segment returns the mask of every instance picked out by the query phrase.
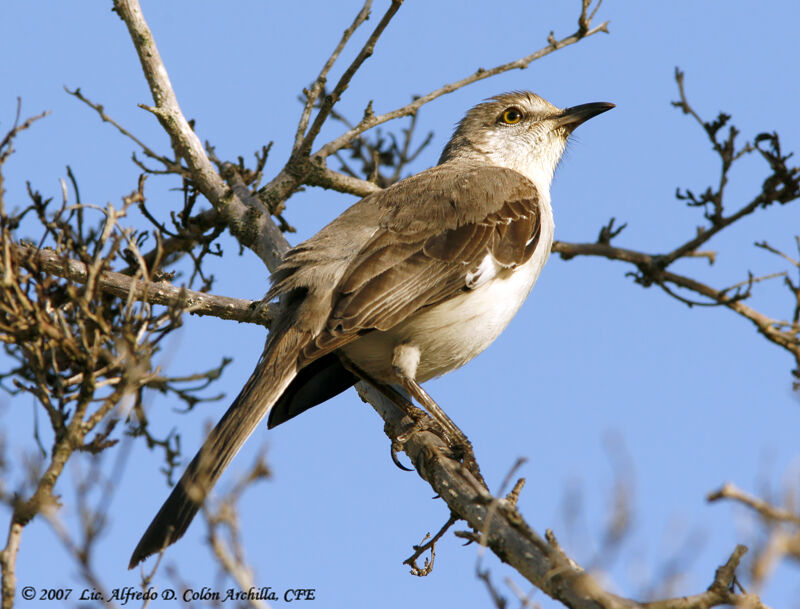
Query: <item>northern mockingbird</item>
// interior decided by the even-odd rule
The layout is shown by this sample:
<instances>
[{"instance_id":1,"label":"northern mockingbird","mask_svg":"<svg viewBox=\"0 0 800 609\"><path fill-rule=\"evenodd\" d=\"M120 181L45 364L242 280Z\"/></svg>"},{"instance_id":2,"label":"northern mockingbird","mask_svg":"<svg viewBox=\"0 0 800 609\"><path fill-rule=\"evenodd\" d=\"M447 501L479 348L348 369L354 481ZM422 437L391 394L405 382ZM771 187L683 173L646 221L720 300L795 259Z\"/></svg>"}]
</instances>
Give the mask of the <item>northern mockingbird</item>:
<instances>
[{"instance_id":1,"label":"northern mockingbird","mask_svg":"<svg viewBox=\"0 0 800 609\"><path fill-rule=\"evenodd\" d=\"M460 122L436 166L361 199L313 237L290 250L273 276L267 300L280 298L282 313L274 320L264 352L248 382L198 452L141 539L132 556L129 567L180 539L221 473L267 413L270 428L345 390L362 377L384 385L399 385L420 402L448 433L460 434L418 384L462 366L488 347L508 324L529 293L550 253L555 228L548 188L569 136L579 124L615 106L609 103L591 103L561 110L533 93L515 92L499 95L471 109Z\"/></svg>"}]
</instances>

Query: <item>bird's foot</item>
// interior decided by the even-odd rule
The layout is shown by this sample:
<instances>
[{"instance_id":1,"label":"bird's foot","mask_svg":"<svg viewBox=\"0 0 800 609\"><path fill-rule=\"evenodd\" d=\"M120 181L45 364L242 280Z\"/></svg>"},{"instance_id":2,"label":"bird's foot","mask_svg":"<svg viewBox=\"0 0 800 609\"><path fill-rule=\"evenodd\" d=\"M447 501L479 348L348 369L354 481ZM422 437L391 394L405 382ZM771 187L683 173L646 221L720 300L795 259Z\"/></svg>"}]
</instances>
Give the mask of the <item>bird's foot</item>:
<instances>
[{"instance_id":1,"label":"bird's foot","mask_svg":"<svg viewBox=\"0 0 800 609\"><path fill-rule=\"evenodd\" d=\"M393 438L391 445L391 456L392 460L397 467L405 471L414 471L401 464L398 458L398 453L404 450L405 444L413 434L422 431L430 431L439 437L443 437L444 433L441 429L424 411L412 406L413 410L406 413L414 419L413 423L402 433Z\"/></svg>"},{"instance_id":2,"label":"bird's foot","mask_svg":"<svg viewBox=\"0 0 800 609\"><path fill-rule=\"evenodd\" d=\"M394 438L391 444L391 458L397 467L406 471L411 471L398 460L398 453L404 449L404 445L413 434L422 431L428 431L436 435L446 444L452 458L461 462L470 473L484 486L486 485L474 454L472 445L468 438L455 426L446 431L444 427L431 417L416 408L418 414L413 422L405 431Z\"/></svg>"}]
</instances>

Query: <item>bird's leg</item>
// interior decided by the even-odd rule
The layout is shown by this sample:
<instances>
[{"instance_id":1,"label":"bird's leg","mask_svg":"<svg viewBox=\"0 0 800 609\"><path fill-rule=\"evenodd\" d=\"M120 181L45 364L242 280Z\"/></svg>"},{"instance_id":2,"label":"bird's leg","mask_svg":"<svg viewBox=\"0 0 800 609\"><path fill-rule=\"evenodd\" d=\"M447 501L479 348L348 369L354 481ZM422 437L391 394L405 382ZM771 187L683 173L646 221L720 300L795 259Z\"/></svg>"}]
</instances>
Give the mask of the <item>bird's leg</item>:
<instances>
[{"instance_id":1,"label":"bird's leg","mask_svg":"<svg viewBox=\"0 0 800 609\"><path fill-rule=\"evenodd\" d=\"M438 405L428 393L413 379L398 374L401 386L420 404L421 404L442 429L446 435L445 440L452 444L461 445L466 445L470 443L463 433Z\"/></svg>"},{"instance_id":2,"label":"bird's leg","mask_svg":"<svg viewBox=\"0 0 800 609\"><path fill-rule=\"evenodd\" d=\"M354 374L374 387L390 401L397 406L413 421L412 426L392 440L391 449L391 459L397 467L405 471L414 471L401 463L398 458L398 454L402 449L405 442L410 435L416 432L429 429L432 422L430 418L422 409L418 408L404 395L395 387L377 380L363 370L339 351L337 354L344 367Z\"/></svg>"},{"instance_id":3,"label":"bird's leg","mask_svg":"<svg viewBox=\"0 0 800 609\"><path fill-rule=\"evenodd\" d=\"M433 399L414 379L401 378L401 384L427 411L446 434L448 443L457 453L469 471L485 486L477 461L474 455L472 444L466 436Z\"/></svg>"},{"instance_id":4,"label":"bird's leg","mask_svg":"<svg viewBox=\"0 0 800 609\"><path fill-rule=\"evenodd\" d=\"M421 409L416 407L408 398L394 386L377 381L364 373L363 379L372 385L390 401L399 407L413 420L412 425L403 432L392 439L390 450L392 460L397 467L406 471L414 471L401 463L398 458L398 453L402 450L407 439L415 432L428 430L436 423ZM443 433L440 429L434 432Z\"/></svg>"},{"instance_id":5,"label":"bird's leg","mask_svg":"<svg viewBox=\"0 0 800 609\"><path fill-rule=\"evenodd\" d=\"M467 445L468 441L463 433L416 381L416 376L421 354L419 348L411 344L401 344L394 347L392 362L392 366L395 377L401 386L420 404L425 408L442 429L445 435L444 439L450 444Z\"/></svg>"},{"instance_id":6,"label":"bird's leg","mask_svg":"<svg viewBox=\"0 0 800 609\"><path fill-rule=\"evenodd\" d=\"M374 387L413 420L412 426L392 441L391 450L391 457L396 466L407 471L409 470L398 461L397 454L402 448L407 438L416 432L430 429L430 422L436 423L439 429L435 431L455 452L472 474L485 486L485 482L481 474L470 442L466 436L444 412L433 399L414 379L409 377L402 366L394 365L395 373L400 385L412 398L425 407L429 416L422 410L418 408L404 395L393 386L375 379L342 353L338 351L337 355L345 368Z\"/></svg>"},{"instance_id":7,"label":"bird's leg","mask_svg":"<svg viewBox=\"0 0 800 609\"><path fill-rule=\"evenodd\" d=\"M413 405L413 404L408 398L400 393L395 387L377 380L340 352L336 352L343 366L352 373L361 379L367 382L377 389L388 399L398 407L415 422L425 418L425 412Z\"/></svg>"},{"instance_id":8,"label":"bird's leg","mask_svg":"<svg viewBox=\"0 0 800 609\"><path fill-rule=\"evenodd\" d=\"M446 414L433 399L419 384L415 378L420 356L419 349L412 345L402 344L395 347L393 355L393 366L394 372L400 384L417 402L421 404L441 428L445 435L444 439L457 453L467 468L485 485L472 449L472 445L466 436Z\"/></svg>"}]
</instances>

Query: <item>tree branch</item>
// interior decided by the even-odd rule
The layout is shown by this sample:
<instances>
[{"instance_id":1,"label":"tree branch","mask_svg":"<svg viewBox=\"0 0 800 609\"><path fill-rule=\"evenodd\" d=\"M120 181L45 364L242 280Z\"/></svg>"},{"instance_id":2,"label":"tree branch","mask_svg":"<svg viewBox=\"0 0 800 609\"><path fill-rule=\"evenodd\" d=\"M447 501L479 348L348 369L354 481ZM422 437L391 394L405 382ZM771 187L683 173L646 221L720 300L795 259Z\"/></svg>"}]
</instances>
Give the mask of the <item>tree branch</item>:
<instances>
[{"instance_id":1,"label":"tree branch","mask_svg":"<svg viewBox=\"0 0 800 609\"><path fill-rule=\"evenodd\" d=\"M0 553L0 569L2 572L2 609L11 609L14 604L16 585L16 560L19 550L23 528L23 524L21 524L12 519L10 525L5 548Z\"/></svg>"},{"instance_id":2,"label":"tree branch","mask_svg":"<svg viewBox=\"0 0 800 609\"><path fill-rule=\"evenodd\" d=\"M356 57L343 74L330 94L327 95L323 101L316 117L304 139L298 151L300 156L308 156L312 146L323 125L330 115L334 105L338 102L353 77L364 61L372 55L378 40L402 4L403 0L392 0L391 4Z\"/></svg>"},{"instance_id":3,"label":"tree branch","mask_svg":"<svg viewBox=\"0 0 800 609\"><path fill-rule=\"evenodd\" d=\"M311 112L320 95L324 91L324 87L327 80L327 75L354 32L359 27L369 18L372 0L366 0L364 4L351 25L344 31L341 39L323 66L317 78L309 90L304 90L306 97L304 108L296 132L293 153L299 152L304 142L304 136L310 117Z\"/></svg>"},{"instance_id":4,"label":"tree branch","mask_svg":"<svg viewBox=\"0 0 800 609\"><path fill-rule=\"evenodd\" d=\"M724 499L728 499L736 501L751 508L761 515L765 520L788 522L796 525L800 525L800 515L794 513L784 509L776 507L764 501L745 492L731 482L725 484L718 490L707 495L707 501L712 502L718 501Z\"/></svg>"},{"instance_id":5,"label":"tree branch","mask_svg":"<svg viewBox=\"0 0 800 609\"><path fill-rule=\"evenodd\" d=\"M64 89L68 94L73 96L97 112L102 121L110 124L116 128L121 134L130 139L141 148L145 155L163 164L169 171L180 174L185 170L177 163L155 152L105 112L103 105L92 102L91 100L84 96L80 88L72 90L65 86Z\"/></svg>"},{"instance_id":6,"label":"tree branch","mask_svg":"<svg viewBox=\"0 0 800 609\"><path fill-rule=\"evenodd\" d=\"M397 118L413 115L419 108L433 100L446 94L451 93L470 84L513 69L525 69L533 62L555 51L578 42L583 39L600 32L608 33L608 20L594 28L583 31L580 29L571 35L557 41L553 39L548 45L531 54L516 60L487 70L480 68L469 76L445 85L418 98L404 106L383 114L374 115L369 107L362 120L354 127L320 148L312 157L326 158L347 145L357 136L371 128Z\"/></svg>"},{"instance_id":7,"label":"tree branch","mask_svg":"<svg viewBox=\"0 0 800 609\"><path fill-rule=\"evenodd\" d=\"M403 447L418 473L446 503L454 516L466 521L472 530L464 536L482 543L539 589L572 609L703 609L746 601L757 609L766 609L754 595L735 593L732 588L736 569L746 548L739 546L725 565L718 569L713 582L706 592L694 596L642 603L605 592L593 578L563 552L552 533L548 532L546 540L541 538L526 522L513 501L506 498L496 498L460 463L449 457L449 449L439 437L428 431L413 431L414 423L397 407L372 386L362 382L357 387L360 397L374 406L386 423L385 431L391 439L408 435Z\"/></svg>"},{"instance_id":8,"label":"tree branch","mask_svg":"<svg viewBox=\"0 0 800 609\"><path fill-rule=\"evenodd\" d=\"M269 269L274 270L290 246L258 200L251 196L244 198L230 189L214 168L197 136L182 113L151 31L145 20L137 0L115 0L114 8L126 25L138 55L156 106L148 109L155 115L171 138L176 151L184 160L197 187L221 215L229 226L231 231L242 244L252 249L262 259Z\"/></svg>"},{"instance_id":9,"label":"tree branch","mask_svg":"<svg viewBox=\"0 0 800 609\"><path fill-rule=\"evenodd\" d=\"M276 306L254 307L257 301L210 294L177 287L165 281L148 281L135 278L125 274L109 271L102 271L97 279L97 285L103 292L112 294L124 300L129 299L172 307L179 307L190 313L203 316L212 316L239 322L256 323L268 327L275 314ZM90 279L90 272L86 264L76 260L64 258L51 250L38 249L31 246L12 244L13 253L25 267L34 272L42 271L85 285Z\"/></svg>"},{"instance_id":10,"label":"tree branch","mask_svg":"<svg viewBox=\"0 0 800 609\"><path fill-rule=\"evenodd\" d=\"M773 319L744 304L741 300L730 297L726 291L718 290L691 278L662 269L660 262L663 257L601 243L570 243L554 241L552 251L561 255L563 259L568 260L576 256L597 256L633 264L642 274L643 279L639 282L647 285L648 281L662 286L668 283L687 289L709 299L714 303L724 306L752 322L760 333L771 342L780 346L794 356L800 365L800 335L795 324Z\"/></svg>"}]
</instances>

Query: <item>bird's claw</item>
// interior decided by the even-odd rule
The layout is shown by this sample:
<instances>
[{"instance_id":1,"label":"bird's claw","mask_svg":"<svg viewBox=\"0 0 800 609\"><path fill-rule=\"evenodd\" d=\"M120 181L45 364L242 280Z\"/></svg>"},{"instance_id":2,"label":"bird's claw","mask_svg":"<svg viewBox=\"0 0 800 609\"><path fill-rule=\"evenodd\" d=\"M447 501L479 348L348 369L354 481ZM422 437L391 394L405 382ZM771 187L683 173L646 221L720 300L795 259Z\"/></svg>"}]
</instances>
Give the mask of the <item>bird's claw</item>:
<instances>
[{"instance_id":1,"label":"bird's claw","mask_svg":"<svg viewBox=\"0 0 800 609\"><path fill-rule=\"evenodd\" d=\"M404 449L404 445L413 434L420 431L431 431L442 438L443 433L439 426L424 412L415 408L415 412L409 414L413 414L413 423L402 433L397 435L391 442L391 458L395 465L402 470L407 471L414 471L400 463L397 455Z\"/></svg>"},{"instance_id":2,"label":"bird's claw","mask_svg":"<svg viewBox=\"0 0 800 609\"><path fill-rule=\"evenodd\" d=\"M402 451L404 442L403 442L396 438L391 443L390 451L391 453L391 458L394 464L401 470L410 472L413 471L413 468L409 468L404 465L400 462L398 457L398 453Z\"/></svg>"}]
</instances>

